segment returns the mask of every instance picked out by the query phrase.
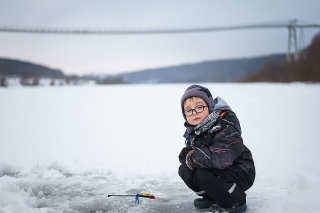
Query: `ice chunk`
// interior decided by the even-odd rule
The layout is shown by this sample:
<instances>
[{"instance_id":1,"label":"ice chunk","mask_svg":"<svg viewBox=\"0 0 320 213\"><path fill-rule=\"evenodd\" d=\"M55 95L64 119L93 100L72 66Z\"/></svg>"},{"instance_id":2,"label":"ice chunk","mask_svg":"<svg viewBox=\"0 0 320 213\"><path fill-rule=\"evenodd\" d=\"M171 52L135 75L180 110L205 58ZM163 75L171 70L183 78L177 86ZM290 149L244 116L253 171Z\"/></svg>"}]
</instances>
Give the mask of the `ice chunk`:
<instances>
[{"instance_id":1,"label":"ice chunk","mask_svg":"<svg viewBox=\"0 0 320 213\"><path fill-rule=\"evenodd\" d=\"M43 178L48 179L52 179L64 177L64 175L57 170L53 169L49 169L51 170L47 170L43 172Z\"/></svg>"}]
</instances>

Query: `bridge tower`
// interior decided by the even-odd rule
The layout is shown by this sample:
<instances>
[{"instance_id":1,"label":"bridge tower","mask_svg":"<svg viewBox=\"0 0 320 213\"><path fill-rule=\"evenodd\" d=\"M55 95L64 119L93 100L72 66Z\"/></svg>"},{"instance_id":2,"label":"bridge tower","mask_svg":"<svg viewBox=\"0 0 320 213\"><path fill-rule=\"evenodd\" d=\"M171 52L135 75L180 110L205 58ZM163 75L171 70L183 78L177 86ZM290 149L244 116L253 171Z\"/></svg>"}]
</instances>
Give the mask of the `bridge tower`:
<instances>
[{"instance_id":1,"label":"bridge tower","mask_svg":"<svg viewBox=\"0 0 320 213\"><path fill-rule=\"evenodd\" d=\"M295 19L291 20L290 19L288 26L289 37L288 38L288 48L287 57L287 61L290 62L292 57L291 55L293 54L294 60L297 60L299 56L299 53L297 41L297 34L296 30L297 24L297 20ZM291 52L291 48L294 48L294 53Z\"/></svg>"}]
</instances>

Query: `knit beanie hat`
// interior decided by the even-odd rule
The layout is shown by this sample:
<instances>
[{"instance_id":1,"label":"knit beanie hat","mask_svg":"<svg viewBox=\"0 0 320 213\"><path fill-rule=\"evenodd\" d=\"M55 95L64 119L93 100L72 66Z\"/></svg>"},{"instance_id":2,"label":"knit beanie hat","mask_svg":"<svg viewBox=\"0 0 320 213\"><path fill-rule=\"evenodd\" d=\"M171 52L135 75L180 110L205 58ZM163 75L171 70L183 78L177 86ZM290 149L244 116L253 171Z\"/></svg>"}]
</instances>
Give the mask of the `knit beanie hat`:
<instances>
[{"instance_id":1,"label":"knit beanie hat","mask_svg":"<svg viewBox=\"0 0 320 213\"><path fill-rule=\"evenodd\" d=\"M183 116L185 119L186 121L186 117L184 113L184 108L183 104L185 100L191 97L199 97L203 99L208 106L209 114L213 111L214 107L214 103L213 98L210 91L205 87L198 85L194 84L194 85L189 86L186 90L181 99L181 107Z\"/></svg>"}]
</instances>

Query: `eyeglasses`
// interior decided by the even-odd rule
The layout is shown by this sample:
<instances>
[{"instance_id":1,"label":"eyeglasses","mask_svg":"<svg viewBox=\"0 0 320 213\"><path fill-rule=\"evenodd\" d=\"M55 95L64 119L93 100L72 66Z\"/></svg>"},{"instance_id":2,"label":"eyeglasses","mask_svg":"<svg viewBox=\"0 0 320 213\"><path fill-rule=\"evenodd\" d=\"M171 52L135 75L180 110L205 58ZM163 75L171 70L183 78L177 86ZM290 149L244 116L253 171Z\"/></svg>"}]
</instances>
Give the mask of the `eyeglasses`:
<instances>
[{"instance_id":1,"label":"eyeglasses","mask_svg":"<svg viewBox=\"0 0 320 213\"><path fill-rule=\"evenodd\" d=\"M208 107L206 106L199 105L197 106L193 109L188 109L184 111L184 112L187 117L192 115L194 110L196 113L200 113L206 108L204 107Z\"/></svg>"}]
</instances>

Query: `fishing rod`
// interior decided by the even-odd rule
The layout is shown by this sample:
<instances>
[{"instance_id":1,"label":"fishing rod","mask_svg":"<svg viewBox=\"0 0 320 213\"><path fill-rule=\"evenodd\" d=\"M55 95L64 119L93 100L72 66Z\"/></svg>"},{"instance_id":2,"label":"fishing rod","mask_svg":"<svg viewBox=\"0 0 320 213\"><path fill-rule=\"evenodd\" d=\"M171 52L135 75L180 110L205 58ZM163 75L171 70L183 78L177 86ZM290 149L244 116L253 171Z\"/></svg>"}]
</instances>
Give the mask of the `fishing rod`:
<instances>
[{"instance_id":1,"label":"fishing rod","mask_svg":"<svg viewBox=\"0 0 320 213\"><path fill-rule=\"evenodd\" d=\"M139 198L141 197L144 198L154 199L166 201L169 201L169 198L168 197L160 196L155 196L150 194L150 191L146 192L142 192L135 195L108 195L108 197L114 196L123 197L135 197L135 205L136 203L140 204Z\"/></svg>"}]
</instances>

